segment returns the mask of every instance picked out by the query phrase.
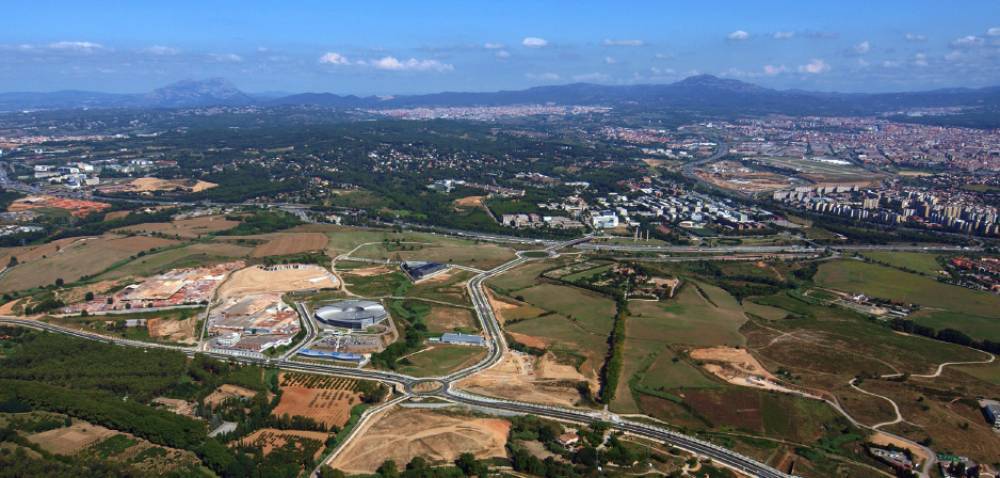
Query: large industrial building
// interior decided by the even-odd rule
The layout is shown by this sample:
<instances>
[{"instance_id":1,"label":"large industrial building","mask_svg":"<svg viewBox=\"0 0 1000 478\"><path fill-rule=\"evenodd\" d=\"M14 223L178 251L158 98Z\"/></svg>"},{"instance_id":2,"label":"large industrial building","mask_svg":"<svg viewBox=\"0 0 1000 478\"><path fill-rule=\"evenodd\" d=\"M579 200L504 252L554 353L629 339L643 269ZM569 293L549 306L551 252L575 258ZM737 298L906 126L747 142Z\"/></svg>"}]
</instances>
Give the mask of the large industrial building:
<instances>
[{"instance_id":1,"label":"large industrial building","mask_svg":"<svg viewBox=\"0 0 1000 478\"><path fill-rule=\"evenodd\" d=\"M361 330L377 324L386 319L388 315L382 304L373 301L359 300L347 300L324 306L316 310L314 314L315 319L321 323L333 326Z\"/></svg>"}]
</instances>

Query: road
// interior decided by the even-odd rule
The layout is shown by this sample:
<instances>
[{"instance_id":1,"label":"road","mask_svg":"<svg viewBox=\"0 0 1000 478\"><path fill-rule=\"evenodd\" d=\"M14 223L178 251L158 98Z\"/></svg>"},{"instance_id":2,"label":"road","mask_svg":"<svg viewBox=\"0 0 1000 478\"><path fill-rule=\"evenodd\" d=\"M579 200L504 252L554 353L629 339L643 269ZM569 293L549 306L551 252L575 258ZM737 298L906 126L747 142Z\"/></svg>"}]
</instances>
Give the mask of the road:
<instances>
[{"instance_id":1,"label":"road","mask_svg":"<svg viewBox=\"0 0 1000 478\"><path fill-rule=\"evenodd\" d=\"M488 340L489 354L477 364L443 377L417 378L393 372L294 361L290 353L277 358L260 358L232 355L212 350L203 351L196 347L185 347L136 341L109 337L62 327L32 320L0 316L0 324L23 326L121 346L175 350L190 355L198 353L220 359L286 370L373 380L393 385L407 396L434 396L457 403L478 408L528 414L585 424L608 420L613 429L664 443L710 458L720 464L749 475L766 478L791 478L791 476L755 460L719 446L663 428L625 419L605 412L549 406L480 396L456 390L452 387L455 382L490 367L499 362L507 348L503 333L490 305L483 285L488 279L536 258L527 256L520 251L517 258L488 271L483 271L472 278L467 285L477 317ZM553 256L561 249L580 245L590 240L591 236L556 243L550 243L543 251ZM436 381L440 386L434 388L415 390L417 384ZM314 330L307 325L307 335L315 334Z\"/></svg>"}]
</instances>

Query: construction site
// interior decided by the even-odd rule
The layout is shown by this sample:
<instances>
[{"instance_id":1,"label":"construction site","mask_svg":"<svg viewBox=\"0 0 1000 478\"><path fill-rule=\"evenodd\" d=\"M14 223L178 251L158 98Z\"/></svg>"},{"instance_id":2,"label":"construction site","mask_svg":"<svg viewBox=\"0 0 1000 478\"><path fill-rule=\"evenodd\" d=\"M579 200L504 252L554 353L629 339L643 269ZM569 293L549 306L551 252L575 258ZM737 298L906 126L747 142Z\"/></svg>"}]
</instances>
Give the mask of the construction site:
<instances>
[{"instance_id":1,"label":"construction site","mask_svg":"<svg viewBox=\"0 0 1000 478\"><path fill-rule=\"evenodd\" d=\"M245 263L240 260L208 267L176 269L127 286L116 292L108 294L95 294L92 300L69 305L62 309L63 314L79 314L85 311L92 316L119 311L135 311L143 309L155 309L194 305L207 305L215 292L231 272L245 267Z\"/></svg>"}]
</instances>

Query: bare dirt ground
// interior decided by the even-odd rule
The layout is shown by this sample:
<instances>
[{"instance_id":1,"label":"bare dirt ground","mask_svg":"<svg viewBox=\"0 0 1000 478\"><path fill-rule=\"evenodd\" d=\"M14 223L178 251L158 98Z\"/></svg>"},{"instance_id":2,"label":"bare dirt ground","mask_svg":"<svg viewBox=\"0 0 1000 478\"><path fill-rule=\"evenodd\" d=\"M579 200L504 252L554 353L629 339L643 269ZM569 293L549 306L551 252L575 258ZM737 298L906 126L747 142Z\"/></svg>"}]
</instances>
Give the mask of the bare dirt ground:
<instances>
[{"instance_id":1,"label":"bare dirt ground","mask_svg":"<svg viewBox=\"0 0 1000 478\"><path fill-rule=\"evenodd\" d=\"M30 196L15 200L8 208L8 211L15 212L43 208L49 208L62 209L68 211L72 216L79 217L84 217L93 213L102 211L111 207L111 205L107 203L83 200L71 199L45 195Z\"/></svg>"},{"instance_id":2,"label":"bare dirt ground","mask_svg":"<svg viewBox=\"0 0 1000 478\"><path fill-rule=\"evenodd\" d=\"M61 455L73 455L84 448L118 433L113 430L81 421L79 421L70 426L33 434L29 436L28 440L39 445L43 449L51 453Z\"/></svg>"},{"instance_id":3,"label":"bare dirt ground","mask_svg":"<svg viewBox=\"0 0 1000 478\"><path fill-rule=\"evenodd\" d=\"M455 200L454 204L456 208L485 208L483 201L485 198L485 196L469 196L461 198Z\"/></svg>"},{"instance_id":4,"label":"bare dirt ground","mask_svg":"<svg viewBox=\"0 0 1000 478\"><path fill-rule=\"evenodd\" d=\"M239 386L228 384L221 385L204 399L204 403L214 408L229 398L251 398L255 396L256 392Z\"/></svg>"},{"instance_id":5,"label":"bare dirt ground","mask_svg":"<svg viewBox=\"0 0 1000 478\"><path fill-rule=\"evenodd\" d=\"M506 456L505 446L510 427L509 421L492 418L479 418L415 409L395 409L378 418L331 463L332 467L353 474L365 474L374 472L385 460L393 460L397 463L408 463L414 456L422 456L432 462L453 462L461 453L471 453L480 459Z\"/></svg>"},{"instance_id":6,"label":"bare dirt ground","mask_svg":"<svg viewBox=\"0 0 1000 478\"><path fill-rule=\"evenodd\" d=\"M113 186L117 189L134 192L145 192L181 190L191 192L199 192L216 187L217 184L201 180L179 179L174 179L170 180L151 177L136 178L127 184Z\"/></svg>"},{"instance_id":7,"label":"bare dirt ground","mask_svg":"<svg viewBox=\"0 0 1000 478\"><path fill-rule=\"evenodd\" d=\"M160 339L181 343L197 343L196 324L196 317L191 317L184 320L167 320L159 318L152 318L147 321L147 329L150 337Z\"/></svg>"},{"instance_id":8,"label":"bare dirt ground","mask_svg":"<svg viewBox=\"0 0 1000 478\"><path fill-rule=\"evenodd\" d=\"M350 274L361 277L368 277L386 274L392 272L389 268L382 266L375 267L370 267L366 268L354 269L349 270ZM346 271L340 271L343 272L348 272Z\"/></svg>"},{"instance_id":9,"label":"bare dirt ground","mask_svg":"<svg viewBox=\"0 0 1000 478\"><path fill-rule=\"evenodd\" d=\"M324 388L313 388L300 385L282 385L282 394L278 406L272 411L272 415L279 417L283 415L308 417L329 427L333 426L341 427L349 420L351 407L361 402L361 394L351 390ZM283 373L278 381L285 384Z\"/></svg>"},{"instance_id":10,"label":"bare dirt ground","mask_svg":"<svg viewBox=\"0 0 1000 478\"><path fill-rule=\"evenodd\" d=\"M763 367L747 350L722 346L715 347L691 350L690 355L692 359L718 364L718 372L709 369L706 364L706 369L727 381L731 378L737 376L755 375L772 380L777 379Z\"/></svg>"},{"instance_id":11,"label":"bare dirt ground","mask_svg":"<svg viewBox=\"0 0 1000 478\"><path fill-rule=\"evenodd\" d=\"M520 306L502 300L496 297L490 289L486 288L488 300L498 320L501 324L505 324L504 310L513 310L519 308Z\"/></svg>"},{"instance_id":12,"label":"bare dirt ground","mask_svg":"<svg viewBox=\"0 0 1000 478\"><path fill-rule=\"evenodd\" d=\"M776 377L765 369L756 358L751 355L747 350L723 346L692 350L690 354L691 358L705 362L703 368L714 375L731 384L748 387L789 393L815 395L811 392L805 392L781 385Z\"/></svg>"},{"instance_id":13,"label":"bare dirt ground","mask_svg":"<svg viewBox=\"0 0 1000 478\"><path fill-rule=\"evenodd\" d=\"M514 399L527 402L565 406L573 406L579 401L580 395L574 384L588 379L570 366L556 363L549 353L540 358L510 350L494 367L458 382L458 387L472 392L500 398ZM595 384L591 383L592 389Z\"/></svg>"},{"instance_id":14,"label":"bare dirt ground","mask_svg":"<svg viewBox=\"0 0 1000 478\"><path fill-rule=\"evenodd\" d=\"M292 430L282 430L270 428L265 428L256 431L250 435L240 440L240 443L251 445L258 445L262 447L265 456L275 449L280 448L287 443L289 438L294 437L303 438L320 442L321 444L326 441L328 434L323 432ZM317 450L314 458L318 458L322 454L323 446L320 446Z\"/></svg>"},{"instance_id":15,"label":"bare dirt ground","mask_svg":"<svg viewBox=\"0 0 1000 478\"><path fill-rule=\"evenodd\" d=\"M188 401L163 397L158 397L152 400L153 403L161 405L166 409L177 414L190 417L195 417L196 404Z\"/></svg>"},{"instance_id":16,"label":"bare dirt ground","mask_svg":"<svg viewBox=\"0 0 1000 478\"><path fill-rule=\"evenodd\" d=\"M539 349L543 349L547 348L548 344L546 341L539 337L531 336L514 332L508 332L508 334L516 341L526 346Z\"/></svg>"},{"instance_id":17,"label":"bare dirt ground","mask_svg":"<svg viewBox=\"0 0 1000 478\"><path fill-rule=\"evenodd\" d=\"M327 270L321 267L313 265L299 265L295 267L286 265L267 268L259 266L253 266L234 272L218 290L218 297L224 298L255 293L278 293L326 288L338 288L340 284L337 278Z\"/></svg>"}]
</instances>

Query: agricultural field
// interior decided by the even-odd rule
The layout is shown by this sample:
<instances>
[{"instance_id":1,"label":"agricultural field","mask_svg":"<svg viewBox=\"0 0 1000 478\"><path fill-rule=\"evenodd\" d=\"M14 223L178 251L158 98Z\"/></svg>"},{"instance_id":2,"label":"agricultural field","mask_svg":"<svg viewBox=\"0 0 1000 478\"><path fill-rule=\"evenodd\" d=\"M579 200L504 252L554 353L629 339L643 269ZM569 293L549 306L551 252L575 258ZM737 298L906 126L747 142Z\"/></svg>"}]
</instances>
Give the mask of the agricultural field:
<instances>
[{"instance_id":1,"label":"agricultural field","mask_svg":"<svg viewBox=\"0 0 1000 478\"><path fill-rule=\"evenodd\" d=\"M330 428L334 427L341 428L348 421L352 407L362 402L362 395L357 389L357 381L352 379L284 372L279 374L281 397L277 406L272 411L272 415L279 417L285 415L307 417Z\"/></svg>"},{"instance_id":2,"label":"agricultural field","mask_svg":"<svg viewBox=\"0 0 1000 478\"><path fill-rule=\"evenodd\" d=\"M182 239L192 239L225 231L237 226L240 222L227 219L220 215L213 215L184 219L178 219L170 222L158 223L146 223L122 228L118 231L126 232L163 234L167 236L175 236Z\"/></svg>"},{"instance_id":3,"label":"agricultural field","mask_svg":"<svg viewBox=\"0 0 1000 478\"><path fill-rule=\"evenodd\" d=\"M232 236L225 238L228 240L261 242L255 246L251 254L252 257L261 257L290 255L314 251L323 251L327 249L328 235L316 232L279 232L248 236Z\"/></svg>"},{"instance_id":4,"label":"agricultural field","mask_svg":"<svg viewBox=\"0 0 1000 478\"><path fill-rule=\"evenodd\" d=\"M453 307L432 304L429 308L428 313L425 319L429 332L434 333L440 333L456 331L460 331L468 333L475 333L479 328L478 322L471 310L465 308Z\"/></svg>"},{"instance_id":5,"label":"agricultural field","mask_svg":"<svg viewBox=\"0 0 1000 478\"><path fill-rule=\"evenodd\" d=\"M486 270L497 266L515 258L514 249L492 243L477 243L473 241L434 236L430 238L421 237L414 243L402 241L398 244L392 241L365 245L356 251L352 256L357 257L380 260L391 259L397 259L409 261L425 261L468 266Z\"/></svg>"},{"instance_id":6,"label":"agricultural field","mask_svg":"<svg viewBox=\"0 0 1000 478\"><path fill-rule=\"evenodd\" d=\"M930 322L941 323L946 319L949 327L971 334L975 332L987 332L989 336L976 336L976 338L999 339L1000 325L992 326L987 318L995 316L1000 307L1000 297L989 293L941 283L931 278L909 273L875 264L845 260L823 263L816 275L815 281L822 286L855 293L863 293L873 297L918 304L923 307L921 316L931 317ZM951 314L934 317L934 312L950 312Z\"/></svg>"},{"instance_id":7,"label":"agricultural field","mask_svg":"<svg viewBox=\"0 0 1000 478\"><path fill-rule=\"evenodd\" d=\"M406 294L410 297L416 297L463 305L471 305L466 285L469 279L473 278L474 273L464 270L453 269L422 280L412 286Z\"/></svg>"},{"instance_id":8,"label":"agricultural field","mask_svg":"<svg viewBox=\"0 0 1000 478\"><path fill-rule=\"evenodd\" d=\"M506 420L495 418L482 418L455 413L413 409L395 408L381 415L364 429L360 429L358 439L352 441L331 463L331 467L352 474L372 474L386 459L402 464L417 456L425 457L430 463L452 463L461 453L472 453L478 459L506 457L506 444L511 424Z\"/></svg>"},{"instance_id":9,"label":"agricultural field","mask_svg":"<svg viewBox=\"0 0 1000 478\"><path fill-rule=\"evenodd\" d=\"M248 257L252 249L244 246L219 242L197 242L183 245L179 247L170 247L155 253L145 255L120 265L116 265L98 276L97 280L113 280L128 277L146 277L162 273L170 270L206 266L222 263L229 262L235 259Z\"/></svg>"},{"instance_id":10,"label":"agricultural field","mask_svg":"<svg viewBox=\"0 0 1000 478\"><path fill-rule=\"evenodd\" d=\"M731 345L736 347L744 344L745 340L738 330L745 320L742 306L729 294L720 288L703 283L688 282L675 295L675 299L661 302L643 301L629 301L630 316L627 322L629 333L658 343L691 346Z\"/></svg>"},{"instance_id":11,"label":"agricultural field","mask_svg":"<svg viewBox=\"0 0 1000 478\"><path fill-rule=\"evenodd\" d=\"M30 251L18 258L19 264L10 270L0 278L0 292L7 292L49 285L60 279L67 284L80 280L83 276L94 276L122 261L130 260L140 252L144 253L153 249L173 246L177 241L152 237L106 235L98 237L79 238L56 246L55 251L45 247L46 252L38 256Z\"/></svg>"},{"instance_id":12,"label":"agricultural field","mask_svg":"<svg viewBox=\"0 0 1000 478\"><path fill-rule=\"evenodd\" d=\"M877 262L887 264L894 267L907 270L914 271L932 276L937 276L939 271L944 267L938 262L939 254L915 252L901 252L899 251L887 252L874 251L862 253L862 256Z\"/></svg>"},{"instance_id":13,"label":"agricultural field","mask_svg":"<svg viewBox=\"0 0 1000 478\"><path fill-rule=\"evenodd\" d=\"M349 252L361 246L354 255L358 257L374 259L388 259L397 257L404 260L427 261L445 263L451 263L484 269L488 269L514 258L514 250L506 246L421 232L394 232L389 230L363 229L340 226L320 226L309 225L296 228L291 231L323 231L329 236L328 253L332 257Z\"/></svg>"},{"instance_id":14,"label":"agricultural field","mask_svg":"<svg viewBox=\"0 0 1000 478\"><path fill-rule=\"evenodd\" d=\"M476 393L490 396L528 402L564 406L587 406L578 387L581 383L586 384L590 394L596 393L599 387L595 378L583 376L573 365L559 363L552 352L537 356L509 350L496 365L482 372L469 377L459 382L460 388ZM535 348L545 348L545 343L512 332L511 337Z\"/></svg>"},{"instance_id":15,"label":"agricultural field","mask_svg":"<svg viewBox=\"0 0 1000 478\"><path fill-rule=\"evenodd\" d=\"M487 350L483 347L438 344L430 346L400 359L398 370L402 373L420 377L429 377L445 375L456 370L471 366L483 358Z\"/></svg>"}]
</instances>

